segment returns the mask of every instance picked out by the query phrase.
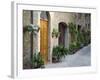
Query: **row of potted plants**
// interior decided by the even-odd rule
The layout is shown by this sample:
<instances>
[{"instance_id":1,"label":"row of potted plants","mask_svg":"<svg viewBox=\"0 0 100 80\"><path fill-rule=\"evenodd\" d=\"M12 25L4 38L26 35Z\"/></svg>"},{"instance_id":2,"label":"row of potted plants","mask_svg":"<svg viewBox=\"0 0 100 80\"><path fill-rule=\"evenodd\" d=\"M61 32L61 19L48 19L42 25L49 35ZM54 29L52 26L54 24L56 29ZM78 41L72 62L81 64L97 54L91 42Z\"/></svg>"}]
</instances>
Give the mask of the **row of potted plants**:
<instances>
[{"instance_id":1,"label":"row of potted plants","mask_svg":"<svg viewBox=\"0 0 100 80\"><path fill-rule=\"evenodd\" d=\"M81 48L79 43L71 43L69 47L70 48L65 48L65 47L60 45L53 47L52 56L52 62L54 63L61 62L61 59L67 55L69 55L73 54Z\"/></svg>"},{"instance_id":2,"label":"row of potted plants","mask_svg":"<svg viewBox=\"0 0 100 80\"><path fill-rule=\"evenodd\" d=\"M64 46L60 46L60 45L53 47L52 56L52 62L54 63L61 62L62 57L65 57L67 55L71 55L78 51L80 49L84 47L86 45L84 44L79 43L77 42L73 42L75 43L71 43L69 46L69 48L65 48Z\"/></svg>"},{"instance_id":3,"label":"row of potted plants","mask_svg":"<svg viewBox=\"0 0 100 80\"><path fill-rule=\"evenodd\" d=\"M72 40L70 45L69 46L69 54L73 54L74 53L81 48L88 45L88 43L89 45L91 40L90 36L91 38L91 34L90 30L85 29L85 28L78 30L75 24L71 23L68 24L69 28L69 31L71 35L73 35L74 38L71 38L74 40Z\"/></svg>"},{"instance_id":4,"label":"row of potted plants","mask_svg":"<svg viewBox=\"0 0 100 80\"><path fill-rule=\"evenodd\" d=\"M80 49L89 44L90 44L90 38L91 40L90 36L91 38L90 32L91 34L90 30L82 29L83 30L78 30L75 24L71 23L68 24L70 35L71 33L71 37L73 37L70 44L69 43L69 48L65 48L65 47L60 45L53 47L52 56L53 54L52 59L53 62L57 62L61 61L61 58L64 57L65 57L65 55L69 54L73 54ZM53 29L52 35L54 38L54 34L55 35L58 33L60 34L61 33L57 32L57 30ZM56 36L56 37L60 37L58 36Z\"/></svg>"}]
</instances>

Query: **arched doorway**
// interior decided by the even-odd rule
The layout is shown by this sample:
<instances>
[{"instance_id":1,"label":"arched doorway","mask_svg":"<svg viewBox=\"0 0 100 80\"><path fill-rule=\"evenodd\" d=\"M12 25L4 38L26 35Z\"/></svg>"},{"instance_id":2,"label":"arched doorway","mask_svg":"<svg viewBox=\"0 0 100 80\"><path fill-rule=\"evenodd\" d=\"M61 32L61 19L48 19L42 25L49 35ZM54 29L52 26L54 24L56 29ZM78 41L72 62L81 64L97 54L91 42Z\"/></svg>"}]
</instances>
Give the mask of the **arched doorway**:
<instances>
[{"instance_id":1,"label":"arched doorway","mask_svg":"<svg viewBox=\"0 0 100 80\"><path fill-rule=\"evenodd\" d=\"M48 49L49 51L48 47L49 43L48 45L49 41L48 36L49 38L48 34L49 36L49 12L43 11L42 11L40 15L40 52L43 58L45 63L49 62L48 61Z\"/></svg>"},{"instance_id":2,"label":"arched doorway","mask_svg":"<svg viewBox=\"0 0 100 80\"><path fill-rule=\"evenodd\" d=\"M67 39L66 41L67 36L66 33L67 35L67 24L64 22L60 22L59 25L59 33L60 31L59 42L58 40L59 44L60 45L61 45L65 47L67 47L66 45Z\"/></svg>"}]
</instances>

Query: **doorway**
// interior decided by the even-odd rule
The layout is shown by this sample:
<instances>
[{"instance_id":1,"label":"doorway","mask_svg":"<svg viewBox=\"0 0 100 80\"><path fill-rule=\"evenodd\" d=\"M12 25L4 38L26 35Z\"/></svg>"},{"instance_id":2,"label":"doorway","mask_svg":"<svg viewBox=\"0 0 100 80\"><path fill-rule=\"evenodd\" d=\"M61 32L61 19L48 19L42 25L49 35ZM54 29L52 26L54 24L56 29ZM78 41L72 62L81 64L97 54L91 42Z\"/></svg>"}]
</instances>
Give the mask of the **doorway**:
<instances>
[{"instance_id":1,"label":"doorway","mask_svg":"<svg viewBox=\"0 0 100 80\"><path fill-rule=\"evenodd\" d=\"M59 41L58 41L60 46L61 44L62 46L66 47L66 39L67 35L66 37L67 31L67 24L64 22L60 22L59 25L59 33L60 31Z\"/></svg>"},{"instance_id":2,"label":"doorway","mask_svg":"<svg viewBox=\"0 0 100 80\"><path fill-rule=\"evenodd\" d=\"M48 61L48 44L49 46L48 42L50 42L48 40L49 28L48 29L49 25L49 19L48 15L49 13L45 11L42 11L40 15L40 52L43 58L45 65Z\"/></svg>"}]
</instances>

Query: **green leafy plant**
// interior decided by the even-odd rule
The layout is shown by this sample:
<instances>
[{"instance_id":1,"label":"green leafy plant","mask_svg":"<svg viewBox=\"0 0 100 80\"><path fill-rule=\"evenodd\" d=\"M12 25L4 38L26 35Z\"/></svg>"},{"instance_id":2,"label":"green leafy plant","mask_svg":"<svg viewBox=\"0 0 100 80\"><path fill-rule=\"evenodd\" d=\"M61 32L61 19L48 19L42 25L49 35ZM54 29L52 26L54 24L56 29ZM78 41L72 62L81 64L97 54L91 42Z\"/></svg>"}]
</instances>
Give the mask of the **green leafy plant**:
<instances>
[{"instance_id":1,"label":"green leafy plant","mask_svg":"<svg viewBox=\"0 0 100 80\"><path fill-rule=\"evenodd\" d=\"M69 32L71 36L71 42L77 41L77 34L78 32L76 28L76 25L72 23L68 23L69 31Z\"/></svg>"},{"instance_id":2,"label":"green leafy plant","mask_svg":"<svg viewBox=\"0 0 100 80\"><path fill-rule=\"evenodd\" d=\"M75 51L75 47L76 47L72 42L69 47L69 54L73 54Z\"/></svg>"},{"instance_id":3,"label":"green leafy plant","mask_svg":"<svg viewBox=\"0 0 100 80\"><path fill-rule=\"evenodd\" d=\"M44 68L44 62L41 55L40 56L40 52L38 53L34 53L32 60L32 67L35 68Z\"/></svg>"},{"instance_id":4,"label":"green leafy plant","mask_svg":"<svg viewBox=\"0 0 100 80\"><path fill-rule=\"evenodd\" d=\"M60 62L62 57L65 57L65 54L66 56L68 51L67 48L63 48L65 47L60 45L58 46L53 47L53 51L51 52L53 53L52 56L52 61L55 62Z\"/></svg>"},{"instance_id":5,"label":"green leafy plant","mask_svg":"<svg viewBox=\"0 0 100 80\"><path fill-rule=\"evenodd\" d=\"M53 48L52 61L55 62L59 62L60 60L60 56L59 47L57 46L55 47L53 47Z\"/></svg>"},{"instance_id":6,"label":"green leafy plant","mask_svg":"<svg viewBox=\"0 0 100 80\"><path fill-rule=\"evenodd\" d=\"M53 35L51 36L56 38L60 36L60 32L58 32L58 30L54 28L53 29L52 34Z\"/></svg>"},{"instance_id":7,"label":"green leafy plant","mask_svg":"<svg viewBox=\"0 0 100 80\"><path fill-rule=\"evenodd\" d=\"M74 33L72 34L77 33L76 26L76 25L72 23L68 23L70 33Z\"/></svg>"},{"instance_id":8,"label":"green leafy plant","mask_svg":"<svg viewBox=\"0 0 100 80\"><path fill-rule=\"evenodd\" d=\"M31 24L29 25L25 25L27 26L23 27L23 31L25 34L26 31L31 32L36 30L35 28L34 30ZM39 27L37 31L39 31L40 28Z\"/></svg>"},{"instance_id":9,"label":"green leafy plant","mask_svg":"<svg viewBox=\"0 0 100 80\"><path fill-rule=\"evenodd\" d=\"M91 34L90 30L88 30L84 28L83 28L79 30L75 27L77 27L75 24L71 23L68 24L69 30L69 32L71 36L71 44L70 42L68 51L69 53L67 54L73 54L78 50L89 44L90 44L90 43L91 39L90 41L91 37L90 32Z\"/></svg>"},{"instance_id":10,"label":"green leafy plant","mask_svg":"<svg viewBox=\"0 0 100 80\"><path fill-rule=\"evenodd\" d=\"M61 57L65 57L66 56L68 51L67 48L63 47L65 46L60 45L59 48L60 54L61 52Z\"/></svg>"},{"instance_id":11,"label":"green leafy plant","mask_svg":"<svg viewBox=\"0 0 100 80\"><path fill-rule=\"evenodd\" d=\"M23 31L24 33L28 31L29 32L33 31L33 30L32 26L26 25L28 26L23 27Z\"/></svg>"}]
</instances>

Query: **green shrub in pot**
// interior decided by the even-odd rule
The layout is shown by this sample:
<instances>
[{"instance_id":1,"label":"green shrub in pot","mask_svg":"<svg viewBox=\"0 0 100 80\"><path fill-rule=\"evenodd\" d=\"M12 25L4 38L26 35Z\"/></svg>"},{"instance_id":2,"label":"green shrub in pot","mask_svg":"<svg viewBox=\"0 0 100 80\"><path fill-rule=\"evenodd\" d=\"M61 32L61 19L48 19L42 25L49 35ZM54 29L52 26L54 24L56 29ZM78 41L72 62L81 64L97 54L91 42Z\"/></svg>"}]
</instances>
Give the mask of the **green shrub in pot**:
<instances>
[{"instance_id":1,"label":"green shrub in pot","mask_svg":"<svg viewBox=\"0 0 100 80\"><path fill-rule=\"evenodd\" d=\"M61 45L59 45L54 47L53 46L52 57L52 61L55 62L60 62L62 57L66 57L64 56L67 55L68 51L68 49Z\"/></svg>"},{"instance_id":2,"label":"green shrub in pot","mask_svg":"<svg viewBox=\"0 0 100 80\"><path fill-rule=\"evenodd\" d=\"M40 52L38 53L34 53L32 60L32 67L35 68L44 68L44 62L41 55L40 56Z\"/></svg>"}]
</instances>

